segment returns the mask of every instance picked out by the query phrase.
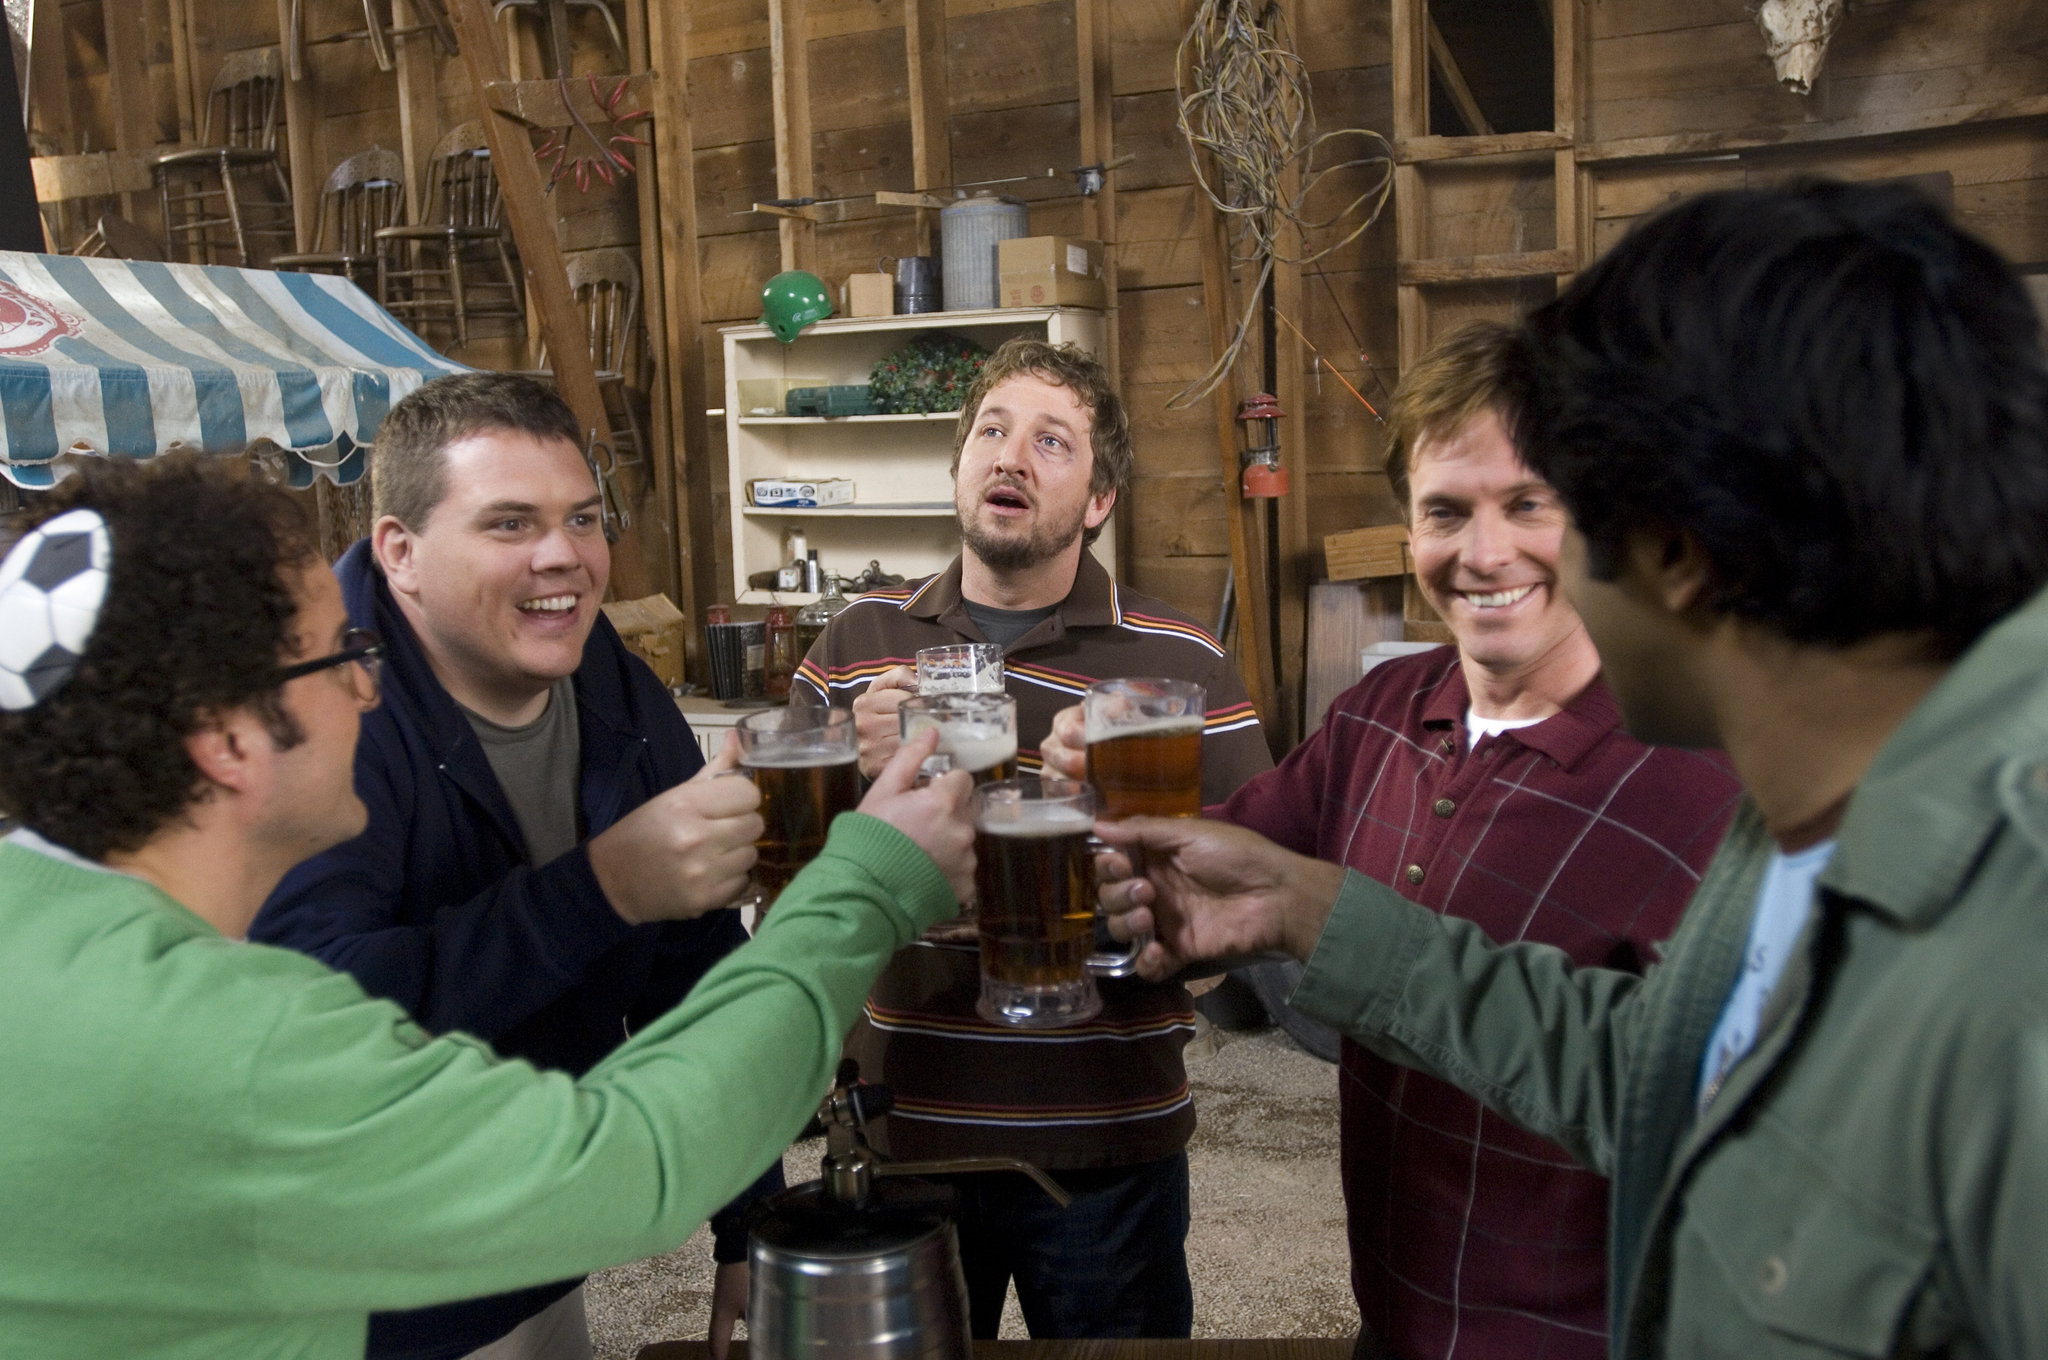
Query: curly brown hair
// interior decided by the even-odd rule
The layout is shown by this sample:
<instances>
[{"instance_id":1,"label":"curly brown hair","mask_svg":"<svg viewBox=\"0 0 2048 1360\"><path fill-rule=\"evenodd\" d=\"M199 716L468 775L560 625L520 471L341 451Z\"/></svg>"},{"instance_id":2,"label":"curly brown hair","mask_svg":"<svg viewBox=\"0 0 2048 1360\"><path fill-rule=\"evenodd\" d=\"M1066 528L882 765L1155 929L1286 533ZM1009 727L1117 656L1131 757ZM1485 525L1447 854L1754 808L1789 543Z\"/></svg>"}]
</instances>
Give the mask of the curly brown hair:
<instances>
[{"instance_id":1,"label":"curly brown hair","mask_svg":"<svg viewBox=\"0 0 2048 1360\"><path fill-rule=\"evenodd\" d=\"M215 714L248 707L282 746L296 745L305 734L282 708L276 672L290 645L298 603L288 568L321 564L314 529L301 505L280 488L252 479L242 466L178 454L142 464L94 460L16 517L21 532L70 509L93 508L108 522L112 548L109 585L97 623L76 673L58 690L27 711L0 713L0 805L29 829L92 860L140 848L205 794L202 776L184 743Z\"/></svg>"},{"instance_id":2,"label":"curly brown hair","mask_svg":"<svg viewBox=\"0 0 2048 1360\"><path fill-rule=\"evenodd\" d=\"M1032 375L1052 384L1069 388L1091 415L1090 444L1093 454L1090 488L1094 496L1113 491L1120 496L1127 490L1135 457L1130 438L1126 408L1112 386L1107 368L1092 354L1069 341L1056 346L1029 337L1015 337L1003 343L987 361L964 398L957 425L951 473L957 477L962 450L973 431L982 402L997 385L1019 375ZM1085 530L1083 542L1091 545L1102 530L1100 525Z\"/></svg>"}]
</instances>

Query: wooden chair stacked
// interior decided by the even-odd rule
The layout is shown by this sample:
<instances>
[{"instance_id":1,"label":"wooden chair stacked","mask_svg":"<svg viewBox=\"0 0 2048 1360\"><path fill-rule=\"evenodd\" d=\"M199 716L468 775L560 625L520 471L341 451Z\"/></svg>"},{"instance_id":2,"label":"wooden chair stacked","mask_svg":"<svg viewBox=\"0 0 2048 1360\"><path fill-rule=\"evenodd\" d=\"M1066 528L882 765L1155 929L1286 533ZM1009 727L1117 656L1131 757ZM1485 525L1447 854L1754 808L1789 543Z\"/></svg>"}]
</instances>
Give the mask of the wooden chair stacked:
<instances>
[{"instance_id":1,"label":"wooden chair stacked","mask_svg":"<svg viewBox=\"0 0 2048 1360\"><path fill-rule=\"evenodd\" d=\"M231 247L237 265L260 268L268 251L259 253L254 244L263 238L290 240L294 237L290 186L277 152L281 113L281 67L277 47L232 52L224 61L209 90L201 145L165 151L156 158L155 175L165 226L166 257L208 264L222 263L219 256Z\"/></svg>"},{"instance_id":2,"label":"wooden chair stacked","mask_svg":"<svg viewBox=\"0 0 2048 1360\"><path fill-rule=\"evenodd\" d=\"M641 277L637 262L629 250L613 247L571 253L563 257L569 284L582 315L589 352L605 402L610 429L605 433L620 466L632 466L644 456L647 447L638 408L643 394L639 315ZM544 345L533 377L553 379Z\"/></svg>"},{"instance_id":3,"label":"wooden chair stacked","mask_svg":"<svg viewBox=\"0 0 2048 1360\"><path fill-rule=\"evenodd\" d=\"M377 297L384 307L422 333L429 327L452 327L456 347L468 345L472 322L485 317L524 317L524 304L507 229L501 217L501 197L481 123L468 122L450 131L434 149L429 173L428 216L418 225L390 226L374 231Z\"/></svg>"},{"instance_id":4,"label":"wooden chair stacked","mask_svg":"<svg viewBox=\"0 0 2048 1360\"><path fill-rule=\"evenodd\" d=\"M280 270L333 273L348 277L367 290L375 286L378 256L377 233L405 222L404 160L398 151L375 148L346 158L335 167L324 186L313 251L273 256L270 266ZM328 247L329 218L334 222L334 247Z\"/></svg>"}]
</instances>

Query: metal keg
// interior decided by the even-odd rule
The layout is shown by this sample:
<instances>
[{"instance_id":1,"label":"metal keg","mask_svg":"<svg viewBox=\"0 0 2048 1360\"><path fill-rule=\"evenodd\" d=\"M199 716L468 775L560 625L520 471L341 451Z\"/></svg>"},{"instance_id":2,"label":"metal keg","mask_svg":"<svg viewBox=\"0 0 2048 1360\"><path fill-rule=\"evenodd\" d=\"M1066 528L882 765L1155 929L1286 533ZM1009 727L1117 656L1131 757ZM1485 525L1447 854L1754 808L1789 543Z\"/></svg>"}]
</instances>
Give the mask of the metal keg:
<instances>
[{"instance_id":1,"label":"metal keg","mask_svg":"<svg viewBox=\"0 0 2048 1360\"><path fill-rule=\"evenodd\" d=\"M952 1214L958 1198L953 1188L911 1176L1011 1170L1030 1176L1063 1208L1068 1195L1041 1170L1011 1158L981 1158L886 1164L868 1147L865 1122L887 1112L893 1102L886 1088L859 1082L857 1065L843 1060L834 1089L802 1136L827 1139L821 1179L786 1189L749 1210L750 1292L748 1322L751 1360L971 1360L970 1314Z\"/></svg>"},{"instance_id":2,"label":"metal keg","mask_svg":"<svg viewBox=\"0 0 2048 1360\"><path fill-rule=\"evenodd\" d=\"M955 1228L950 1218L952 1191L916 1180L889 1179L876 1182L867 1204L858 1209L838 1203L818 1181L794 1187L773 1198L753 1224L750 1239L751 1286L748 1319L750 1355L762 1360L964 1360L971 1358L969 1314Z\"/></svg>"},{"instance_id":3,"label":"metal keg","mask_svg":"<svg viewBox=\"0 0 2048 1360\"><path fill-rule=\"evenodd\" d=\"M1029 210L1023 200L984 191L952 203L940 212L942 288L946 311L988 309L998 306L999 278L997 263L997 242L1029 236Z\"/></svg>"}]
</instances>

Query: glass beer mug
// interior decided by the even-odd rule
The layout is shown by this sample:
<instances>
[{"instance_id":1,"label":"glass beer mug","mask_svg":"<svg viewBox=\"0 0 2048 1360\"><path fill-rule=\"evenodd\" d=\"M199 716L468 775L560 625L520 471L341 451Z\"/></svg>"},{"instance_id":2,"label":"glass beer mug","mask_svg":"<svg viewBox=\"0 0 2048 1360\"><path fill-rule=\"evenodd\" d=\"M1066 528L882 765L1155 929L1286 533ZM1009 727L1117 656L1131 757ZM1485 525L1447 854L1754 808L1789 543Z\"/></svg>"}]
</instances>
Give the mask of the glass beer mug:
<instances>
[{"instance_id":1,"label":"glass beer mug","mask_svg":"<svg viewBox=\"0 0 2048 1360\"><path fill-rule=\"evenodd\" d=\"M1017 724L1015 699L1006 694L946 693L907 698L899 708L899 737L906 742L933 727L941 734L934 754L925 760L919 777L928 778L956 768L972 775L976 785L1013 778L1017 773Z\"/></svg>"},{"instance_id":2,"label":"glass beer mug","mask_svg":"<svg viewBox=\"0 0 2048 1360\"><path fill-rule=\"evenodd\" d=\"M1201 685L1159 677L1102 680L1089 686L1084 697L1087 775L1102 797L1102 816L1113 820L1132 816L1193 817L1202 814L1201 750L1206 712L1206 695Z\"/></svg>"},{"instance_id":3,"label":"glass beer mug","mask_svg":"<svg viewBox=\"0 0 2048 1360\"><path fill-rule=\"evenodd\" d=\"M1094 978L1129 976L1148 937L1135 938L1121 955L1094 950L1098 915L1093 867L1095 795L1089 784L1050 777L1026 777L983 784L973 790L981 988L976 1012L992 1022L1030 1028L1070 1026L1095 1017L1103 1006Z\"/></svg>"},{"instance_id":4,"label":"glass beer mug","mask_svg":"<svg viewBox=\"0 0 2048 1360\"><path fill-rule=\"evenodd\" d=\"M748 714L737 723L741 771L753 779L763 796L759 810L766 827L756 846L755 888L733 906L751 905L763 914L788 882L822 850L833 818L856 807L860 799L857 737L851 710L794 705Z\"/></svg>"}]
</instances>

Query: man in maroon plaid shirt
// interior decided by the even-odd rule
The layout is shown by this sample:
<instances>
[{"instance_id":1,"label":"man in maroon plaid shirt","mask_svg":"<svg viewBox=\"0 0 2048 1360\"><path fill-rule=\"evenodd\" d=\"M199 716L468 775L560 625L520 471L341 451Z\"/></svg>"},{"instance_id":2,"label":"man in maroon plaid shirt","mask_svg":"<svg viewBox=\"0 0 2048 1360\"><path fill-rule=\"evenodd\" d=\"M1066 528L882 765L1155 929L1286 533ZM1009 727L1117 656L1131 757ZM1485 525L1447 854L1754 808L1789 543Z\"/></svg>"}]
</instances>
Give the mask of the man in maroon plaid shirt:
<instances>
[{"instance_id":1,"label":"man in maroon plaid shirt","mask_svg":"<svg viewBox=\"0 0 2048 1360\"><path fill-rule=\"evenodd\" d=\"M1381 664L1333 703L1321 728L1276 768L1245 783L1219 813L1291 850L1349 866L1433 909L1478 922L1495 942L1534 940L1565 948L1578 963L1640 971L1674 927L1734 812L1741 786L1721 761L1698 752L1646 747L1626 735L1586 630L1557 586L1556 564L1568 516L1515 450L1501 364L1509 328L1484 323L1455 333L1406 374L1394 401L1388 474L1408 513L1417 580L1458 644ZM1512 1125L1451 1085L1388 1061L1346 1038L1341 1063L1342 1170L1354 1292L1361 1311L1360 1360L1596 1360L1606 1354L1607 1184L1552 1143ZM1078 768L1082 733L1071 709L1044 756Z\"/></svg>"}]
</instances>

